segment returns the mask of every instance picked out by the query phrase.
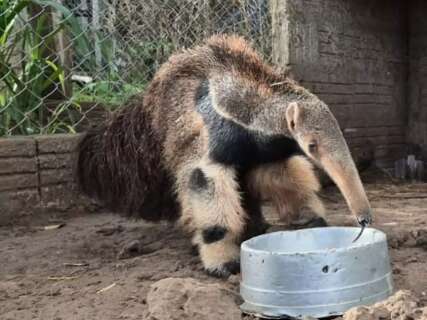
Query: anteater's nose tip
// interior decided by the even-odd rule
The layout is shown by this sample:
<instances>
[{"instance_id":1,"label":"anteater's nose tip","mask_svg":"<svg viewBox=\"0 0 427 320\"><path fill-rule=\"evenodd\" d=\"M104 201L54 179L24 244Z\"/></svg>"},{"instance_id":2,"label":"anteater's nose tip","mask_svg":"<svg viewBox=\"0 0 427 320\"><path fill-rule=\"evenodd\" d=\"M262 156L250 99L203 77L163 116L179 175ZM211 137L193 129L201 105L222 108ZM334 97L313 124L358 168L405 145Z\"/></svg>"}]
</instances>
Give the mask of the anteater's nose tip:
<instances>
[{"instance_id":1,"label":"anteater's nose tip","mask_svg":"<svg viewBox=\"0 0 427 320\"><path fill-rule=\"evenodd\" d=\"M360 225L364 227L370 225L372 222L372 217L371 210L366 210L365 212L357 216L357 220L359 224Z\"/></svg>"}]
</instances>

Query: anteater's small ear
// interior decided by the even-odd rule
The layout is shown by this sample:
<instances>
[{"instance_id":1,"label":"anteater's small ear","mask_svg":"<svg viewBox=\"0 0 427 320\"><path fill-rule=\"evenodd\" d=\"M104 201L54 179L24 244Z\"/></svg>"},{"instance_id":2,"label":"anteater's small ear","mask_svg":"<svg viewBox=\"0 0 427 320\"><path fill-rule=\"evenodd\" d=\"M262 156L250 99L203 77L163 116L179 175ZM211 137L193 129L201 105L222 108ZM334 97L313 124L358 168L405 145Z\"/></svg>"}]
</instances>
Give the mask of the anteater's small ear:
<instances>
[{"instance_id":1,"label":"anteater's small ear","mask_svg":"<svg viewBox=\"0 0 427 320\"><path fill-rule=\"evenodd\" d=\"M288 104L286 111L286 119L288 126L289 130L292 132L298 127L299 123L301 120L301 108L298 104L297 102L292 102Z\"/></svg>"}]
</instances>

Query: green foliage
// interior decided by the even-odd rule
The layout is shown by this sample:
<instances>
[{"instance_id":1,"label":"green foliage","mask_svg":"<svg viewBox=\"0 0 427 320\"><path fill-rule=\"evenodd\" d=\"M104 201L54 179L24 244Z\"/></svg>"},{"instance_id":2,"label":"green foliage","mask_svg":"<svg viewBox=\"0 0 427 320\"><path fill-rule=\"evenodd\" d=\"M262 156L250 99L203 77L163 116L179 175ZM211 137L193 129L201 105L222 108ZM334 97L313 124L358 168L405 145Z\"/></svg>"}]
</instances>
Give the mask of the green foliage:
<instances>
[{"instance_id":1,"label":"green foliage","mask_svg":"<svg viewBox=\"0 0 427 320\"><path fill-rule=\"evenodd\" d=\"M163 63L172 53L176 49L172 42L167 39L157 39L159 40L147 41L143 41L140 43L133 43L127 50L127 54L129 55L129 59L134 62L135 66L134 70L138 70L138 73L133 73L129 75L132 79L137 79L141 81L146 81L153 76L159 65Z\"/></svg>"},{"instance_id":2,"label":"green foliage","mask_svg":"<svg viewBox=\"0 0 427 320\"><path fill-rule=\"evenodd\" d=\"M0 0L0 136L6 135L69 132L74 132L74 125L78 123L84 115L80 107L81 103L98 103L111 110L121 105L131 96L144 90L149 79L153 76L159 65L165 61L175 48L170 39L163 39L123 42L102 31L83 30L84 26L75 18L70 10L57 1L44 0ZM51 48L55 48L55 42L59 32L66 32L72 42L73 49L74 73L92 76L94 81L81 87L74 83L72 98L57 96L65 91L65 72ZM60 15L60 22L52 25L52 11ZM33 8L42 8L40 14L32 15ZM57 95L53 98L58 102L52 102L52 91Z\"/></svg>"},{"instance_id":3,"label":"green foliage","mask_svg":"<svg viewBox=\"0 0 427 320\"><path fill-rule=\"evenodd\" d=\"M139 43L128 43L125 49L120 49L120 45L116 44L109 38L102 38L101 33L97 33L96 37L99 39L98 45L101 55L102 60L97 62L93 53L95 49L83 47L84 51L76 45L77 50L82 57L86 57L80 65L87 66L83 68L86 73L96 75L97 79L93 82L86 85L80 88L75 85L73 99L76 103L87 102L99 103L112 110L121 105L131 96L144 90L148 82L152 77L161 63L165 61L174 50L172 43L166 40L146 41ZM118 56L124 59L132 67L127 69L120 67L115 63ZM85 33L82 37L88 37ZM85 40L84 43L89 42Z\"/></svg>"},{"instance_id":4,"label":"green foliage","mask_svg":"<svg viewBox=\"0 0 427 320\"><path fill-rule=\"evenodd\" d=\"M64 87L64 69L46 53L47 48L53 48L56 35L67 26L71 29L79 28L77 23L72 17L68 9L53 1L20 0L2 0L0 6L0 135L41 133L50 132L56 128L60 131L70 131L64 123L64 115L77 105L73 104L60 105L50 111L44 104L45 97L53 90L54 86ZM39 5L45 8L49 7L60 11L66 18L52 30L46 31L46 27L50 12L46 10L32 19L31 23L20 24L20 20L25 13L26 9L33 5ZM57 114L61 112L61 118Z\"/></svg>"},{"instance_id":5,"label":"green foliage","mask_svg":"<svg viewBox=\"0 0 427 320\"><path fill-rule=\"evenodd\" d=\"M105 80L91 83L86 85L81 90L75 89L73 99L77 104L83 102L90 102L99 103L112 110L126 102L131 96L143 91L145 87L145 83L137 84L130 84L115 80Z\"/></svg>"}]
</instances>

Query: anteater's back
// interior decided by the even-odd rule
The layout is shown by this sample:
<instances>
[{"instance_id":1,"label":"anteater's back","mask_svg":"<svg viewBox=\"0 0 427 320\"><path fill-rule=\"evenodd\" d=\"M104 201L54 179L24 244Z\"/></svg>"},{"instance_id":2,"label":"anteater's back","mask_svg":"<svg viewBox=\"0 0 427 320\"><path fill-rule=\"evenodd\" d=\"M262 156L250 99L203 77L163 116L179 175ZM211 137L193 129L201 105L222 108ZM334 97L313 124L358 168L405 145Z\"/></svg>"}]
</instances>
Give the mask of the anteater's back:
<instances>
[{"instance_id":1,"label":"anteater's back","mask_svg":"<svg viewBox=\"0 0 427 320\"><path fill-rule=\"evenodd\" d=\"M242 38L217 36L209 39L205 45L173 55L160 69L147 89L143 99L141 95L133 98L112 116L108 122L99 128L89 131L82 139L78 148L77 176L79 184L83 192L100 200L111 210L131 216L144 218L149 220L172 219L177 217L179 206L174 190L176 167L199 152L193 142L198 140L204 124L197 112L195 104L197 92L202 84L214 74L232 71L253 82L267 85L285 80L262 61Z\"/></svg>"}]
</instances>

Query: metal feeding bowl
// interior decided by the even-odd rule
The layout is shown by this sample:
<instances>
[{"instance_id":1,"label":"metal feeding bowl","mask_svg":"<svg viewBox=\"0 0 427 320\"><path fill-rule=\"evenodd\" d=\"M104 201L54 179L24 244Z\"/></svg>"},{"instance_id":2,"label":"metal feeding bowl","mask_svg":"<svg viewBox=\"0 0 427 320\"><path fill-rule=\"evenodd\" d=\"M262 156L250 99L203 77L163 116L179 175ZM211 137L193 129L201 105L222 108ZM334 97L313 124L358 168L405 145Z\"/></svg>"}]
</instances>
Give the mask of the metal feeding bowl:
<instances>
[{"instance_id":1,"label":"metal feeding bowl","mask_svg":"<svg viewBox=\"0 0 427 320\"><path fill-rule=\"evenodd\" d=\"M240 287L240 293L245 302L240 306L243 312L267 318L295 317L312 316L318 318L342 314L350 308L359 305L369 305L387 298L393 291L391 270L385 233L368 227L359 239L353 243L361 228L352 227L327 227L265 234L243 242L241 248L241 265L242 281Z\"/></svg>"}]
</instances>

